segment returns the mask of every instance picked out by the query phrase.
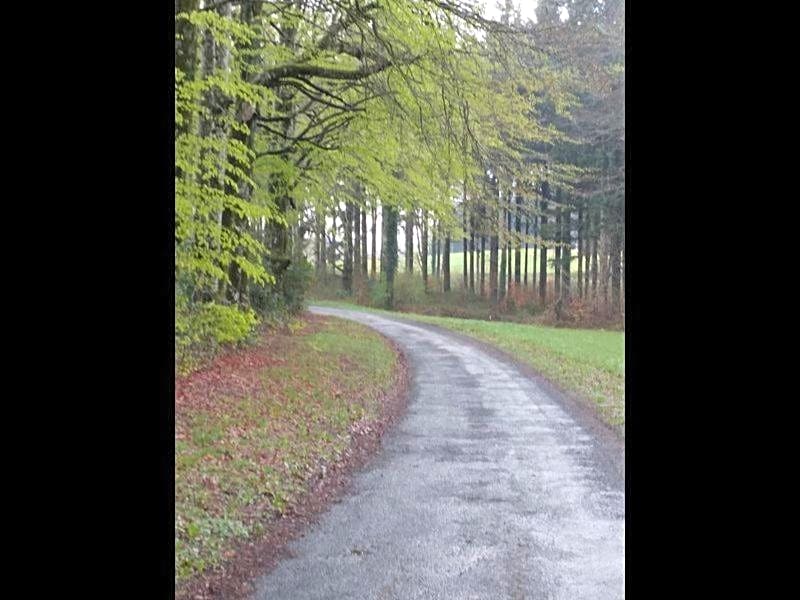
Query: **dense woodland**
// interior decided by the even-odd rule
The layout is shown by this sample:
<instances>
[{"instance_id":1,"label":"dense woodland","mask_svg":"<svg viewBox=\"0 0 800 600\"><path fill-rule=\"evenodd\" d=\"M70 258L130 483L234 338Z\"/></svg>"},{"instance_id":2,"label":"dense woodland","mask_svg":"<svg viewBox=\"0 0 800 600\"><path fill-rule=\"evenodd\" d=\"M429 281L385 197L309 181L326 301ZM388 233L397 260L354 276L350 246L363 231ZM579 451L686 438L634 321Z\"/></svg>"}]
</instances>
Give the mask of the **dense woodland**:
<instances>
[{"instance_id":1,"label":"dense woodland","mask_svg":"<svg viewBox=\"0 0 800 600\"><path fill-rule=\"evenodd\" d=\"M487 19L482 2L463 0L176 0L176 253L176 338L179 353L197 346L244 339L260 321L280 319L300 309L312 281L335 281L345 295L365 288L386 307L394 306L396 274L410 271L430 294L457 290L501 305L525 293L540 308L566 314L576 302L620 319L624 310L624 2L620 0L539 0L535 21L523 20L514 2L505 1L496 20ZM464 261L457 278L450 273L455 261ZM452 242L460 240L462 252L451 252ZM398 230L406 242L398 249Z\"/></svg>"}]
</instances>

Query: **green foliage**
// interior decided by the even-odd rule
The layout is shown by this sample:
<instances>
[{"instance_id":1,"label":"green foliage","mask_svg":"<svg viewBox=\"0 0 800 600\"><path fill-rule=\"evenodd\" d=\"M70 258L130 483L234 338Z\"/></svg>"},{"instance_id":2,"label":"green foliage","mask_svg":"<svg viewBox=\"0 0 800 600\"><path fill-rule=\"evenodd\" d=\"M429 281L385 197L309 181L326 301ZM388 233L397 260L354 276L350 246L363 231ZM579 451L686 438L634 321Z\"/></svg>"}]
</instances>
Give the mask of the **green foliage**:
<instances>
[{"instance_id":1,"label":"green foliage","mask_svg":"<svg viewBox=\"0 0 800 600\"><path fill-rule=\"evenodd\" d=\"M299 260L293 261L287 269L283 279L283 294L287 309L291 313L296 313L304 308L305 297L313 280L313 267L311 263L304 258Z\"/></svg>"},{"instance_id":2,"label":"green foliage","mask_svg":"<svg viewBox=\"0 0 800 600\"><path fill-rule=\"evenodd\" d=\"M385 277L382 277L378 282L370 282L369 291L369 296L370 306L377 308L382 308L386 306L388 302L388 289Z\"/></svg>"},{"instance_id":3,"label":"green foliage","mask_svg":"<svg viewBox=\"0 0 800 600\"><path fill-rule=\"evenodd\" d=\"M322 0L314 3L232 3L176 16L183 32L192 29L197 64L176 73L176 279L191 314L203 314L200 305L228 306L246 315L252 307L262 320L280 319L301 309L311 270L300 259L317 214L329 215L345 202L401 210L418 209L437 221L439 233L458 237L462 229L453 201L468 189L470 198L480 196L487 213L479 227L493 228L497 205L485 183L487 168L497 175L504 190L513 182L530 195L544 176L530 165L532 160L548 160L550 179L571 192L593 174L594 163L581 164L564 148L584 142L566 126L581 107L588 67L575 68L564 56L541 51L540 37L548 32L526 29L506 10L503 27L493 26L478 16L478 4L401 1L381 3ZM622 74L617 56L600 70L595 88ZM217 318L202 333L210 343L229 336L212 328L230 326ZM391 282L384 290L372 288L369 293L391 306L395 287ZM399 280L398 303L420 291Z\"/></svg>"},{"instance_id":4,"label":"green foliage","mask_svg":"<svg viewBox=\"0 0 800 600\"><path fill-rule=\"evenodd\" d=\"M423 302L426 294L424 285L421 277L412 273L403 272L397 274L395 278L394 290L395 302L397 306L412 306Z\"/></svg>"},{"instance_id":5,"label":"green foliage","mask_svg":"<svg viewBox=\"0 0 800 600\"><path fill-rule=\"evenodd\" d=\"M255 312L251 309L219 304L213 302L188 305L183 296L176 293L175 331L176 347L176 365L179 372L185 372L196 367L200 361L213 354L220 345L244 341L253 330L258 321Z\"/></svg>"}]
</instances>

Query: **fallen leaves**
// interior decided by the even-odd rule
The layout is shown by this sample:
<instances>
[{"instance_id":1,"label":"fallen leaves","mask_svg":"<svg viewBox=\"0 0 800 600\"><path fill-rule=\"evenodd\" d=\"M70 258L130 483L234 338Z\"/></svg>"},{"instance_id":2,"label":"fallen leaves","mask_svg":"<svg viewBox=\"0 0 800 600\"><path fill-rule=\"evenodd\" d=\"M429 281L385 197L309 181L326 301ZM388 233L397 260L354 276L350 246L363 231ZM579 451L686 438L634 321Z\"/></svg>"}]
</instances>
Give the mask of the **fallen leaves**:
<instances>
[{"instance_id":1,"label":"fallen leaves","mask_svg":"<svg viewBox=\"0 0 800 600\"><path fill-rule=\"evenodd\" d=\"M352 439L378 436L380 407L397 374L398 355L384 339L360 325L312 317L292 331L272 331L255 345L219 356L208 367L176 380L176 485L176 570L179 580L213 567L229 556L231 542L250 535L278 514L289 514L311 487L335 474L337 461L350 460Z\"/></svg>"}]
</instances>

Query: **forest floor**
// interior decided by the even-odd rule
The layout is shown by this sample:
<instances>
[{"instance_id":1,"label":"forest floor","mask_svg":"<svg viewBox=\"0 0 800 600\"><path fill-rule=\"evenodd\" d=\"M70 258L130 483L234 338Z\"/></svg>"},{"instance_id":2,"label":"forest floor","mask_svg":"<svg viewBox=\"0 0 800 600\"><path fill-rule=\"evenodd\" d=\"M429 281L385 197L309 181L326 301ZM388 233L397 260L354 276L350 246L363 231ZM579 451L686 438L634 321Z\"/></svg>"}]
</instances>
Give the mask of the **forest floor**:
<instances>
[{"instance_id":1,"label":"forest floor","mask_svg":"<svg viewBox=\"0 0 800 600\"><path fill-rule=\"evenodd\" d=\"M347 308L394 317L398 316L451 330L496 347L528 366L564 391L574 395L624 438L625 412L624 387L624 332L592 329L579 329L460 318L440 317L404 312L400 313L358 306L352 303L316 300L312 303L321 306Z\"/></svg>"},{"instance_id":2,"label":"forest floor","mask_svg":"<svg viewBox=\"0 0 800 600\"><path fill-rule=\"evenodd\" d=\"M361 324L308 314L295 322L290 331L271 331L250 348L228 351L200 370L176 379L175 499L176 521L176 598L240 598L252 592L249 581L275 565L284 554L287 541L301 535L308 523L341 493L355 468L365 463L379 447L381 434L404 411L407 386L406 360L395 344Z\"/></svg>"}]
</instances>

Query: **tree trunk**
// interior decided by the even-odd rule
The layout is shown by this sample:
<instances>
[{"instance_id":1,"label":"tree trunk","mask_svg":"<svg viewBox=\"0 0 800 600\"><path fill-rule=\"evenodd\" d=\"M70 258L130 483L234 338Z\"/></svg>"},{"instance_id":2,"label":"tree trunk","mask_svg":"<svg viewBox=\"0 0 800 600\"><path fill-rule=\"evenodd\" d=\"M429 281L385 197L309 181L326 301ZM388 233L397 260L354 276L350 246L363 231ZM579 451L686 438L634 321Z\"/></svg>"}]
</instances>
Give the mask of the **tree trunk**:
<instances>
[{"instance_id":1,"label":"tree trunk","mask_svg":"<svg viewBox=\"0 0 800 600\"><path fill-rule=\"evenodd\" d=\"M343 288L348 294L352 292L353 274L353 204L349 202L345 205L344 228L344 239L343 284Z\"/></svg>"},{"instance_id":2,"label":"tree trunk","mask_svg":"<svg viewBox=\"0 0 800 600\"><path fill-rule=\"evenodd\" d=\"M353 227L354 238L353 251L353 280L357 282L360 280L361 268L361 245L360 208L355 203L352 207Z\"/></svg>"},{"instance_id":3,"label":"tree trunk","mask_svg":"<svg viewBox=\"0 0 800 600\"><path fill-rule=\"evenodd\" d=\"M597 291L598 269L598 262L600 227L600 215L598 210L593 218L594 223L592 239L591 276L592 280L592 295L596 304Z\"/></svg>"},{"instance_id":4,"label":"tree trunk","mask_svg":"<svg viewBox=\"0 0 800 600\"><path fill-rule=\"evenodd\" d=\"M569 302L570 298L571 274L571 212L568 206L562 217L563 224L562 241L565 245L562 249L562 292L561 296L565 304Z\"/></svg>"},{"instance_id":5,"label":"tree trunk","mask_svg":"<svg viewBox=\"0 0 800 600\"><path fill-rule=\"evenodd\" d=\"M608 292L610 273L610 242L607 228L604 227L600 235L600 244L599 259L600 263L599 284L599 293L597 294L596 307L602 310L608 308Z\"/></svg>"},{"instance_id":6,"label":"tree trunk","mask_svg":"<svg viewBox=\"0 0 800 600\"><path fill-rule=\"evenodd\" d=\"M621 307L620 297L621 269L621 237L619 228L615 227L610 239L610 256L612 304L611 308L614 315L619 314Z\"/></svg>"},{"instance_id":7,"label":"tree trunk","mask_svg":"<svg viewBox=\"0 0 800 600\"><path fill-rule=\"evenodd\" d=\"M577 249L578 253L577 270L577 286L578 298L583 299L583 272L582 268L583 260L583 210L581 206L579 206L577 216Z\"/></svg>"},{"instance_id":8,"label":"tree trunk","mask_svg":"<svg viewBox=\"0 0 800 600\"><path fill-rule=\"evenodd\" d=\"M538 249L538 245L534 239L533 247L532 270L531 286L534 292L535 292L537 284L537 267ZM535 239L538 234L538 217L535 213L533 216L533 233ZM537 207L538 201L534 201L533 206L535 211Z\"/></svg>"},{"instance_id":9,"label":"tree trunk","mask_svg":"<svg viewBox=\"0 0 800 600\"><path fill-rule=\"evenodd\" d=\"M434 218L432 225L431 265L431 272L434 277L438 276L437 275L437 238L436 221Z\"/></svg>"},{"instance_id":10,"label":"tree trunk","mask_svg":"<svg viewBox=\"0 0 800 600\"><path fill-rule=\"evenodd\" d=\"M336 238L338 230L337 220L338 216L338 212L336 207L333 207L331 211L332 221L332 234L329 246L328 247L328 261L331 265L331 272L335 275L337 267L336 263L337 245L337 240Z\"/></svg>"},{"instance_id":11,"label":"tree trunk","mask_svg":"<svg viewBox=\"0 0 800 600\"><path fill-rule=\"evenodd\" d=\"M486 236L482 235L480 237L481 242L480 257L480 276L480 296L485 298L485 256L486 240Z\"/></svg>"},{"instance_id":12,"label":"tree trunk","mask_svg":"<svg viewBox=\"0 0 800 600\"><path fill-rule=\"evenodd\" d=\"M427 212L423 209L421 217L421 236L420 245L421 259L420 261L422 277L425 290L427 293L428 285L428 267L427 263L428 259L428 221Z\"/></svg>"},{"instance_id":13,"label":"tree trunk","mask_svg":"<svg viewBox=\"0 0 800 600\"><path fill-rule=\"evenodd\" d=\"M321 210L315 210L315 230L316 234L315 255L317 277L324 276L325 272L325 255L326 251L325 242L325 225L324 212Z\"/></svg>"},{"instance_id":14,"label":"tree trunk","mask_svg":"<svg viewBox=\"0 0 800 600\"><path fill-rule=\"evenodd\" d=\"M592 233L592 210L587 206L585 215L584 234L584 271L583 294L583 299L588 299L589 295L590 275L591 269L590 264L592 253L591 249L593 236Z\"/></svg>"},{"instance_id":15,"label":"tree trunk","mask_svg":"<svg viewBox=\"0 0 800 600\"><path fill-rule=\"evenodd\" d=\"M561 299L561 269L562 251L561 247L562 229L562 210L559 205L556 209L555 220L555 240L556 244L554 252L555 256L554 265L554 294L556 299ZM559 191L556 192L556 201L559 202L561 200Z\"/></svg>"},{"instance_id":16,"label":"tree trunk","mask_svg":"<svg viewBox=\"0 0 800 600\"><path fill-rule=\"evenodd\" d=\"M521 222L522 198L521 194L517 193L516 198L515 225L516 238L515 239L515 253L514 276L514 281L516 286L519 287L521 283Z\"/></svg>"},{"instance_id":17,"label":"tree trunk","mask_svg":"<svg viewBox=\"0 0 800 600\"><path fill-rule=\"evenodd\" d=\"M510 290L512 279L512 244L511 240L512 224L512 214L513 206L511 189L507 190L506 234L506 255L507 259L506 274L506 291Z\"/></svg>"},{"instance_id":18,"label":"tree trunk","mask_svg":"<svg viewBox=\"0 0 800 600\"><path fill-rule=\"evenodd\" d=\"M386 285L386 308L390 309L394 309L394 282L397 263L397 256L398 252L397 243L397 232L398 210L394 207L383 205L383 236L381 269Z\"/></svg>"},{"instance_id":19,"label":"tree trunk","mask_svg":"<svg viewBox=\"0 0 800 600\"><path fill-rule=\"evenodd\" d=\"M508 215L507 214L508 210L504 203L501 203L500 212L498 223L498 240L502 245L500 249L499 281L498 284L498 301L505 299L507 268L506 270L507 254L507 244L505 240L505 230L507 226Z\"/></svg>"},{"instance_id":20,"label":"tree trunk","mask_svg":"<svg viewBox=\"0 0 800 600\"><path fill-rule=\"evenodd\" d=\"M442 274L441 270L442 264L442 236L440 230L436 242L436 276L440 278ZM437 223L437 229L439 224Z\"/></svg>"},{"instance_id":21,"label":"tree trunk","mask_svg":"<svg viewBox=\"0 0 800 600\"><path fill-rule=\"evenodd\" d=\"M462 206L462 222L464 233L462 239L463 271L463 287L465 291L468 289L468 257L467 218L466 195L466 187L465 185L464 196L464 202Z\"/></svg>"},{"instance_id":22,"label":"tree trunk","mask_svg":"<svg viewBox=\"0 0 800 600\"><path fill-rule=\"evenodd\" d=\"M471 219L470 243L469 254L469 290L474 296L475 290L475 274L474 270L475 264L475 233L474 229L475 223L474 214Z\"/></svg>"},{"instance_id":23,"label":"tree trunk","mask_svg":"<svg viewBox=\"0 0 800 600\"><path fill-rule=\"evenodd\" d=\"M366 280L368 276L368 267L367 244L367 221L366 208L362 206L359 210L361 217L361 273L364 280Z\"/></svg>"},{"instance_id":24,"label":"tree trunk","mask_svg":"<svg viewBox=\"0 0 800 600\"><path fill-rule=\"evenodd\" d=\"M540 217L540 224L539 235L542 237L540 245L540 259L539 266L540 270L539 277L539 296L542 307L546 306L547 294L547 248L544 242L544 236L548 219L546 214L548 202L543 200L540 205L542 213Z\"/></svg>"},{"instance_id":25,"label":"tree trunk","mask_svg":"<svg viewBox=\"0 0 800 600\"><path fill-rule=\"evenodd\" d=\"M414 215L413 210L409 209L406 212L405 235L405 269L407 273L413 273L413 242L414 220Z\"/></svg>"},{"instance_id":26,"label":"tree trunk","mask_svg":"<svg viewBox=\"0 0 800 600\"><path fill-rule=\"evenodd\" d=\"M490 261L489 284L490 299L493 304L499 301L499 292L498 279L499 275L498 270L498 262L499 238L496 231L490 238Z\"/></svg>"},{"instance_id":27,"label":"tree trunk","mask_svg":"<svg viewBox=\"0 0 800 600\"><path fill-rule=\"evenodd\" d=\"M525 237L526 239L524 247L525 252L524 261L524 271L523 286L527 289L528 283L528 257L529 245L528 238L530 226L530 219L529 215L526 215L525 220Z\"/></svg>"},{"instance_id":28,"label":"tree trunk","mask_svg":"<svg viewBox=\"0 0 800 600\"><path fill-rule=\"evenodd\" d=\"M444 244L444 251L442 263L443 277L443 291L448 293L451 289L450 264L450 253L451 240L449 234L445 237Z\"/></svg>"},{"instance_id":29,"label":"tree trunk","mask_svg":"<svg viewBox=\"0 0 800 600\"><path fill-rule=\"evenodd\" d=\"M376 276L377 248L377 205L374 201L370 201L371 207L371 252L372 250L371 259L371 278L374 280Z\"/></svg>"}]
</instances>

